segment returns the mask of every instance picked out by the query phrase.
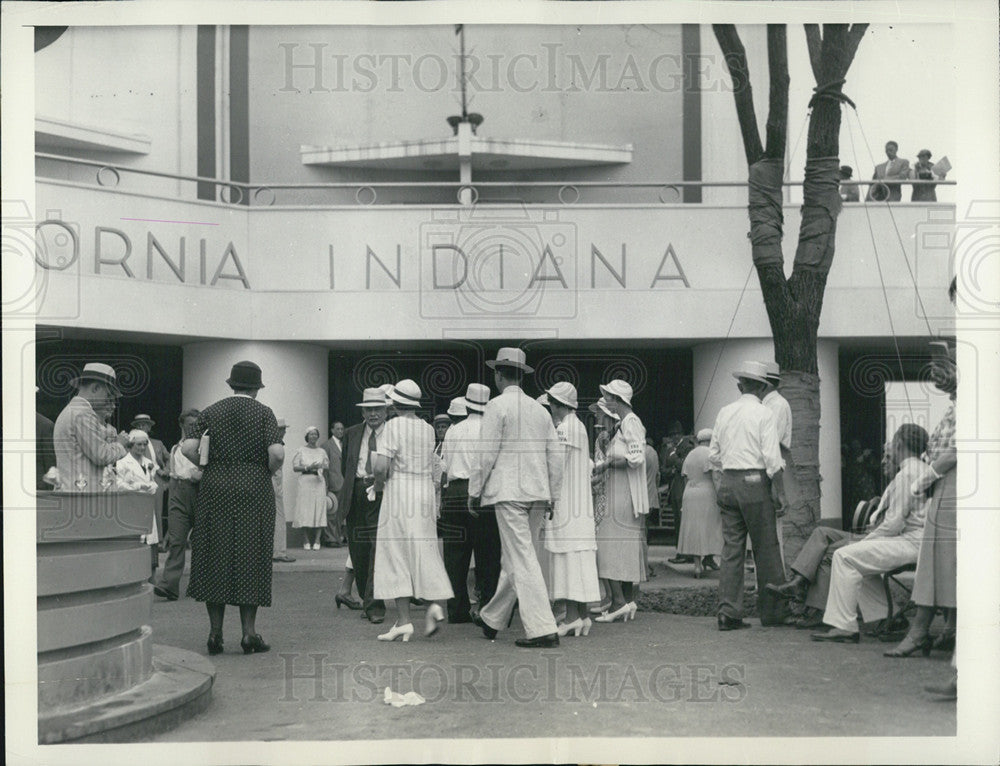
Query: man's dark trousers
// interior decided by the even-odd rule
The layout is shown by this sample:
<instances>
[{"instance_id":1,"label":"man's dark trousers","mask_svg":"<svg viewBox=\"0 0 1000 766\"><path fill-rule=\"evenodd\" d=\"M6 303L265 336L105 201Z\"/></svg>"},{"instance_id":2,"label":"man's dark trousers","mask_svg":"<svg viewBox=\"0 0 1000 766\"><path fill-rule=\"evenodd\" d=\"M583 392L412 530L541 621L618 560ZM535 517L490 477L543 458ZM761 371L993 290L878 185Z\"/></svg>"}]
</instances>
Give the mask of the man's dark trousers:
<instances>
[{"instance_id":1,"label":"man's dark trousers","mask_svg":"<svg viewBox=\"0 0 1000 766\"><path fill-rule=\"evenodd\" d=\"M187 540L194 523L194 516L198 485L190 481L172 478L169 485L169 492L167 544L168 555L159 579L158 586L173 596L180 596L180 582L185 564Z\"/></svg>"},{"instance_id":2,"label":"man's dark trousers","mask_svg":"<svg viewBox=\"0 0 1000 766\"><path fill-rule=\"evenodd\" d=\"M369 501L366 494L367 489L362 479L355 479L351 500L351 506L345 519L349 550L354 568L356 584L362 598L365 615L377 614L384 617L385 611L384 601L373 599L373 585L376 538L379 521L379 511L382 499L382 492L377 493L375 501Z\"/></svg>"},{"instance_id":3,"label":"man's dark trousers","mask_svg":"<svg viewBox=\"0 0 1000 766\"><path fill-rule=\"evenodd\" d=\"M495 510L493 506L477 508L477 515L472 521L473 550L475 557L475 569L476 587L479 594L478 606L481 608L491 601L496 592L501 568L501 543Z\"/></svg>"},{"instance_id":4,"label":"man's dark trousers","mask_svg":"<svg viewBox=\"0 0 1000 766\"><path fill-rule=\"evenodd\" d=\"M786 580L777 537L774 509L770 494L771 483L764 470L724 470L717 495L722 520L724 545L722 554L719 589L719 613L731 618L742 619L743 613L746 543L748 533L753 546L757 584L758 612L762 625L780 624L787 615L787 607L783 599L767 590L764 585L771 583L780 584Z\"/></svg>"},{"instance_id":5,"label":"man's dark trousers","mask_svg":"<svg viewBox=\"0 0 1000 766\"><path fill-rule=\"evenodd\" d=\"M450 622L467 621L470 617L470 604L467 581L470 561L474 548L474 518L468 510L468 480L452 479L443 491L440 530L444 549L443 554L445 568L455 596L448 600L448 618Z\"/></svg>"}]
</instances>

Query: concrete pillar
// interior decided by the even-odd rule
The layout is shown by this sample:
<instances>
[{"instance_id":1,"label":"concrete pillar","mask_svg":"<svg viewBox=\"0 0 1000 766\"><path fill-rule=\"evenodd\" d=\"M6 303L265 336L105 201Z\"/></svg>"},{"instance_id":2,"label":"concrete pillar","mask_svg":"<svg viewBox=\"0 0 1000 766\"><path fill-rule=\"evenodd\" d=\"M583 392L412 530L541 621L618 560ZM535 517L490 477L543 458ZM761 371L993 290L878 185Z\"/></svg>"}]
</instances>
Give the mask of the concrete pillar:
<instances>
[{"instance_id":1,"label":"concrete pillar","mask_svg":"<svg viewBox=\"0 0 1000 766\"><path fill-rule=\"evenodd\" d=\"M283 470L284 503L286 519L290 525L295 502L297 486L291 464L293 452L304 444L305 430L310 426L319 427L323 440L329 436L328 404L329 400L328 349L318 345L293 342L266 342L225 340L192 343L183 347L183 407L202 409L216 401L233 394L225 382L234 363L243 360L252 361L261 367L264 387L259 393L258 400L272 409L277 417L283 417L289 425L285 439L286 460ZM290 532L288 543L291 547L302 541Z\"/></svg>"},{"instance_id":2,"label":"concrete pillar","mask_svg":"<svg viewBox=\"0 0 1000 766\"><path fill-rule=\"evenodd\" d=\"M773 344L770 338L758 339L731 339L725 342L715 341L695 346L693 350L693 378L695 421L694 430L713 426L717 414L721 407L735 400L739 394L731 372L744 360L773 361ZM838 342L834 340L820 339L818 346L821 406L819 455L822 480L821 518L841 518L841 477Z\"/></svg>"}]
</instances>

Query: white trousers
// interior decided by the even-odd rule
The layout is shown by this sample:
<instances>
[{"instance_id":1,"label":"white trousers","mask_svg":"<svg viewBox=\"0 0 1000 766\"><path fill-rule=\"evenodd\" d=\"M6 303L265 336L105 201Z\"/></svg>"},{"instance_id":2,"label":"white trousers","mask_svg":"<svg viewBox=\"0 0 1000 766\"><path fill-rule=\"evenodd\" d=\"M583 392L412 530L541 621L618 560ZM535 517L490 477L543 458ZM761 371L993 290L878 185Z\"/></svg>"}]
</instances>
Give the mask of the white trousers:
<instances>
[{"instance_id":1,"label":"white trousers","mask_svg":"<svg viewBox=\"0 0 1000 766\"><path fill-rule=\"evenodd\" d=\"M494 505L501 542L501 569L494 598L480 611L481 620L496 630L506 628L516 601L527 638L533 638L556 633L556 624L549 601L543 573L537 557L535 545L543 520L543 503L511 503L505 502Z\"/></svg>"},{"instance_id":2,"label":"white trousers","mask_svg":"<svg viewBox=\"0 0 1000 766\"><path fill-rule=\"evenodd\" d=\"M887 604L881 578L882 574L903 565L916 563L919 551L919 541L903 537L888 537L861 540L838 549L834 552L831 571L830 589L823 620L827 624L845 631L856 632L859 609L867 623L887 617Z\"/></svg>"}]
</instances>

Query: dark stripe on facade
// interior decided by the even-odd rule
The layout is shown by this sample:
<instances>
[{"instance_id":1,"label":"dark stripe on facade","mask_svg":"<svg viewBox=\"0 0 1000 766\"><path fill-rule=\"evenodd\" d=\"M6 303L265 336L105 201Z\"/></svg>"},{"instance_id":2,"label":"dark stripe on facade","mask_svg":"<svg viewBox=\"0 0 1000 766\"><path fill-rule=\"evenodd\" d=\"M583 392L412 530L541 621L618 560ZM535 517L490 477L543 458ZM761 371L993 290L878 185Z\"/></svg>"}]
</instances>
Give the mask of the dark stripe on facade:
<instances>
[{"instance_id":1,"label":"dark stripe on facade","mask_svg":"<svg viewBox=\"0 0 1000 766\"><path fill-rule=\"evenodd\" d=\"M694 24L682 24L683 91L682 108L683 163L683 181L702 181L702 144L701 93L698 73L700 66L700 33L699 26ZM688 203L702 203L702 190L700 186L685 186L683 192L683 202Z\"/></svg>"},{"instance_id":2,"label":"dark stripe on facade","mask_svg":"<svg viewBox=\"0 0 1000 766\"><path fill-rule=\"evenodd\" d=\"M197 176L212 178L216 177L216 142L215 83L216 68L215 60L216 26L199 25L197 31ZM214 183L198 182L197 195L199 199L216 200L216 191Z\"/></svg>"},{"instance_id":3,"label":"dark stripe on facade","mask_svg":"<svg viewBox=\"0 0 1000 766\"><path fill-rule=\"evenodd\" d=\"M248 74L249 56L249 27L245 25L230 26L230 58L229 63L230 87L230 177L234 182L249 183L249 78ZM242 200L243 204L249 204L248 194L244 192Z\"/></svg>"}]
</instances>

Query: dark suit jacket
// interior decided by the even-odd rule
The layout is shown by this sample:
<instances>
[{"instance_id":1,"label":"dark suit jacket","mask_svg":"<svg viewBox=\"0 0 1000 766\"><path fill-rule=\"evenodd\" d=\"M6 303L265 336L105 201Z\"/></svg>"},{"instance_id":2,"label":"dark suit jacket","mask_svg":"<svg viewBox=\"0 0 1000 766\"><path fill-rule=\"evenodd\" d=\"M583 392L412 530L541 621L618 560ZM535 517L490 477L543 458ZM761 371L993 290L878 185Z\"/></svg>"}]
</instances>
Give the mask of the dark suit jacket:
<instances>
[{"instance_id":1,"label":"dark suit jacket","mask_svg":"<svg viewBox=\"0 0 1000 766\"><path fill-rule=\"evenodd\" d=\"M350 511L356 473L356 467L359 459L361 448L361 441L365 426L364 422L346 428L342 442L341 472L343 483L338 497L340 518L346 518Z\"/></svg>"},{"instance_id":2,"label":"dark suit jacket","mask_svg":"<svg viewBox=\"0 0 1000 766\"><path fill-rule=\"evenodd\" d=\"M328 491L339 495L341 489L344 482L344 477L342 469L342 448L337 446L336 442L331 438L326 441L321 447L327 454L329 459L330 467L327 473L327 485Z\"/></svg>"}]
</instances>

